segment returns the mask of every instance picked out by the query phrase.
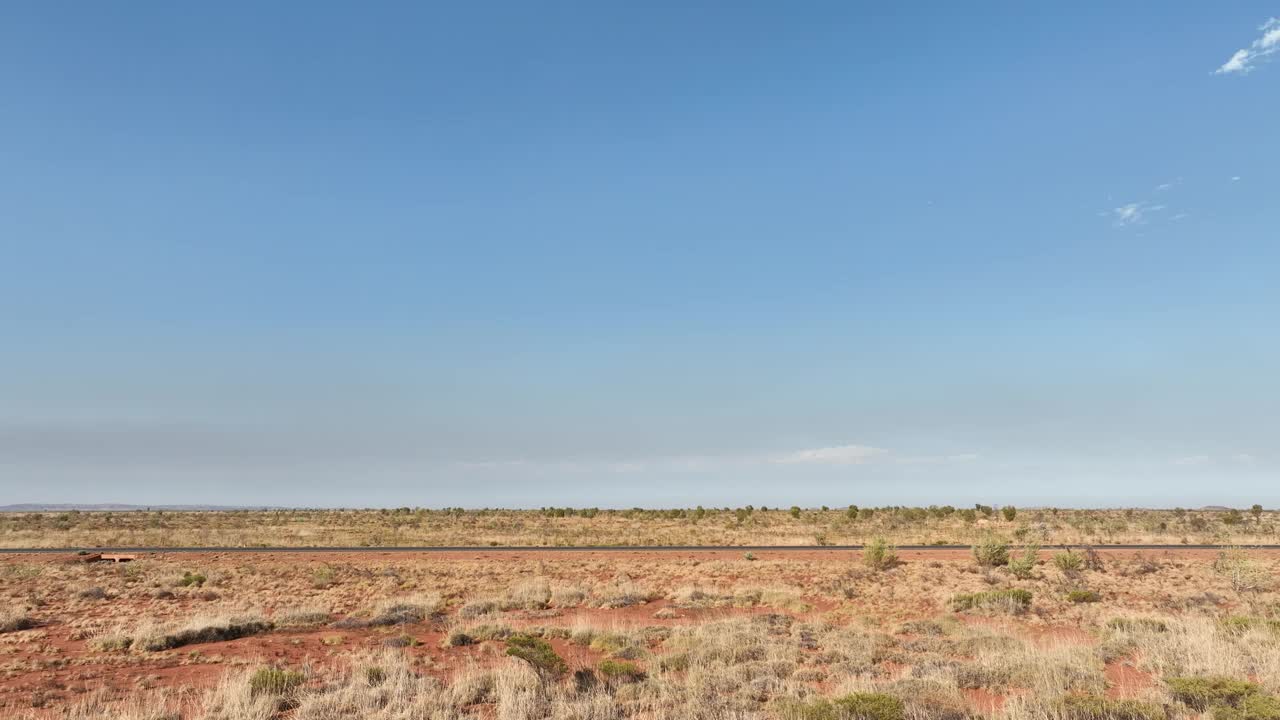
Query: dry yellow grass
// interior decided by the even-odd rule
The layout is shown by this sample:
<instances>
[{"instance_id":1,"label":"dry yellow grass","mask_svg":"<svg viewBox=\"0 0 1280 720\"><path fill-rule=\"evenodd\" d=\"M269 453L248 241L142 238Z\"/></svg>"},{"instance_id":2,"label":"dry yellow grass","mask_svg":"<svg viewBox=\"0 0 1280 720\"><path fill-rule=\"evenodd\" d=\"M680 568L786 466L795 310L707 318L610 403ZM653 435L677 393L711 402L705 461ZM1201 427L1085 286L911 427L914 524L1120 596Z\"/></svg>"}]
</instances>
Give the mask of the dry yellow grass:
<instances>
[{"instance_id":1,"label":"dry yellow grass","mask_svg":"<svg viewBox=\"0 0 1280 720\"><path fill-rule=\"evenodd\" d=\"M985 716L1010 720L1078 720L1085 711L1061 698L1096 700L1096 719L1124 718L1118 696L1157 706L1169 719L1197 716L1172 696L1163 679L1191 675L1253 679L1261 695L1280 693L1280 634L1267 619L1280 598L1272 586L1244 587L1235 582L1239 562L1253 562L1252 575L1275 576L1272 555L1246 554L1104 552L1092 569L1060 568L1045 551L1024 578L1003 567L980 568L969 553L902 552L901 564L879 572L865 568L857 552L797 556L763 553L754 561L735 553L496 555L159 555L125 565L72 563L63 558L0 558L0 596L20 598L39 627L0 634L0 717L153 718L167 706L188 720L267 720L285 705L290 719L385 718L668 718L824 720L821 702L853 693L877 693L900 699L905 719ZM505 655L506 638L522 633L545 639L569 663L570 675L552 679ZM1034 597L1027 611L1017 615L950 610L953 595L1022 588ZM278 696L253 691L253 674L264 666L301 674L301 684ZM265 626L236 641L202 637L256 611ZM1082 587L1098 592L1101 602L1073 604L1066 594ZM1115 678L1122 666L1144 682L1127 686ZM163 639L193 633L198 642L175 646ZM636 676L601 673L606 659L612 672L634 666ZM206 577L199 586L180 584L190 574ZM135 640L126 647L111 641L118 636Z\"/></svg>"},{"instance_id":2,"label":"dry yellow grass","mask_svg":"<svg viewBox=\"0 0 1280 720\"><path fill-rule=\"evenodd\" d=\"M804 510L797 516L781 510L711 509L595 511L437 510L299 510L215 512L85 512L0 514L0 547L215 546L417 546L786 545L864 544L880 536L897 545L948 543L968 544L994 533L1010 541L1061 544L1263 544L1280 542L1280 525L1274 512L1232 513L1216 510L1022 510L1010 521L1001 514L935 507L864 509L852 516L848 509Z\"/></svg>"}]
</instances>

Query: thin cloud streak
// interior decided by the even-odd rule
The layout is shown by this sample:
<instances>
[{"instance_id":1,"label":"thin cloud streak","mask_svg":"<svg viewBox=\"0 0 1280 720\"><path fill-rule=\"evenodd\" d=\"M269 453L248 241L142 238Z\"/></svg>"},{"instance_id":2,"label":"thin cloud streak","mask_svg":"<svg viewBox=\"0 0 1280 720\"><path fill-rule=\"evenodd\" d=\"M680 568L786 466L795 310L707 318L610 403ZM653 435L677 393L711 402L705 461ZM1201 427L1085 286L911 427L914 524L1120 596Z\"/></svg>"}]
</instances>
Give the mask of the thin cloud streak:
<instances>
[{"instance_id":1,"label":"thin cloud streak","mask_svg":"<svg viewBox=\"0 0 1280 720\"><path fill-rule=\"evenodd\" d=\"M1213 73L1218 75L1233 74L1248 74L1254 70L1271 56L1280 51L1280 18L1273 18L1269 19L1258 28L1263 34L1247 47L1238 50Z\"/></svg>"}]
</instances>

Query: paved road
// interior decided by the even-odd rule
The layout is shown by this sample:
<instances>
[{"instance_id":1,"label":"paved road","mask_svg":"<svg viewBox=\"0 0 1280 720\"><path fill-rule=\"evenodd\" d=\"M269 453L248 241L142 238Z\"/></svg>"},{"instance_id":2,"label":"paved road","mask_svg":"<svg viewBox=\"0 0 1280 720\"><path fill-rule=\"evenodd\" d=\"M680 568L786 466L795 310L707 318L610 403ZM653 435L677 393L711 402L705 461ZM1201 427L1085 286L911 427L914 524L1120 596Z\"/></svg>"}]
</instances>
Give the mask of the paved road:
<instances>
[{"instance_id":1,"label":"paved road","mask_svg":"<svg viewBox=\"0 0 1280 720\"><path fill-rule=\"evenodd\" d=\"M358 547L126 547L0 548L0 554L36 554L94 552L154 553L376 553L385 552L408 553L480 552L610 552L676 552L719 551L757 552L834 551L858 551L864 548L860 545L808 545L804 546L556 546L552 547L530 546L434 546ZM1280 550L1280 545L1169 545L1118 544L1091 546L1099 550L1219 550L1237 547L1254 550ZM972 547L968 545L899 545L895 548L902 551L938 550L967 551ZM1041 549L1084 549L1086 545L1044 545Z\"/></svg>"}]
</instances>

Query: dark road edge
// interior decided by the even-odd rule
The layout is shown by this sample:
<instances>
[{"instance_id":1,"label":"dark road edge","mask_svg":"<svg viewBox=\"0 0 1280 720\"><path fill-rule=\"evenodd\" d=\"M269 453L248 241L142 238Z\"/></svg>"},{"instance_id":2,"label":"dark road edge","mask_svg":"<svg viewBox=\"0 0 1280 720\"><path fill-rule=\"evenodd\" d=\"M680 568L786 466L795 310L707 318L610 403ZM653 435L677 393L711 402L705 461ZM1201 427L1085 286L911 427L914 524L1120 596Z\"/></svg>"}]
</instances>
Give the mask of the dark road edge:
<instances>
[{"instance_id":1,"label":"dark road edge","mask_svg":"<svg viewBox=\"0 0 1280 720\"><path fill-rule=\"evenodd\" d=\"M818 551L822 552L859 551L865 548L861 545L793 545L779 546L761 545L743 546L445 546L335 547L304 546L294 547L68 547L46 548L0 548L0 554L49 554L89 552L150 553L431 553L464 552L517 553L524 552L545 553L568 552L787 552ZM1086 549L1105 550L1223 550L1235 548L1250 550L1280 550L1280 545L1158 545L1136 544L1092 545L1041 545L1044 550ZM897 545L899 551L967 551L973 548L969 545Z\"/></svg>"}]
</instances>

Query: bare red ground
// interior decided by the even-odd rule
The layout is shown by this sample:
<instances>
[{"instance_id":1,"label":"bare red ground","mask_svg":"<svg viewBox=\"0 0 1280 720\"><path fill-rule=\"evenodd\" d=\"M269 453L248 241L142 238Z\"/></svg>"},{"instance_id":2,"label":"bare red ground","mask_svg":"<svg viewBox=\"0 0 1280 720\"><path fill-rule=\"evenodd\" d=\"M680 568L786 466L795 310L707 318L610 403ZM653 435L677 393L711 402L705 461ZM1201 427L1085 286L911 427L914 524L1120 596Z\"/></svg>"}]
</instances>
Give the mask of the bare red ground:
<instances>
[{"instance_id":1,"label":"bare red ground","mask_svg":"<svg viewBox=\"0 0 1280 720\"><path fill-rule=\"evenodd\" d=\"M262 664L307 665L323 669L338 667L356 650L376 650L392 637L406 633L419 643L406 650L424 672L443 677L471 668L488 666L502 659L501 643L488 643L458 648L442 648L443 628L426 624L407 628L342 630L333 628L286 630L225 642L189 646L139 659L135 655L94 652L59 618L37 629L44 637L0 657L0 667L17 669L38 658L46 659L44 666L25 668L0 682L0 701L29 696L35 705L63 706L85 693L105 688L128 691L149 686L209 688L225 676L229 668L252 668ZM264 554L218 553L200 556L203 566L268 559L278 563L367 563L422 560L513 563L558 560L700 561L741 559L743 553L735 550L659 551L599 550L546 553L524 551L413 553L400 552L312 553L287 552ZM735 615L778 611L770 608L677 609L677 618L655 619L654 612L669 605L667 600L618 609L571 609L549 617L504 613L501 621L513 626L546 625L569 626L579 623L602 626L676 625ZM1154 684L1152 678L1125 661L1107 665L1108 696L1131 697ZM1006 629L1038 643L1093 643L1093 636L1078 627L1017 624ZM796 560L847 563L858 554L845 550L807 550L803 551L753 551L758 560ZM1131 551L1097 549L1107 557L1131 557L1139 554L1171 561L1210 561L1218 555L1214 550ZM552 643L573 668L594 665L601 657L587 648L558 639ZM966 558L968 550L904 550L898 554L904 562L955 561ZM992 714L1001 708L1006 697L979 689L965 692L975 710ZM0 562L57 563L76 561L68 555L0 555ZM839 606L836 600L810 598L817 614ZM965 622L1009 625L1009 621L962 615ZM1280 551L1268 550L1251 552L1261 558L1280 559ZM925 602L918 609L921 618L937 611ZM341 645L326 644L325 639L342 638Z\"/></svg>"},{"instance_id":2,"label":"bare red ground","mask_svg":"<svg viewBox=\"0 0 1280 720\"><path fill-rule=\"evenodd\" d=\"M1156 684L1151 675L1138 669L1128 660L1123 660L1107 664L1105 671L1108 687L1106 693L1108 697L1117 698L1135 697Z\"/></svg>"}]
</instances>

